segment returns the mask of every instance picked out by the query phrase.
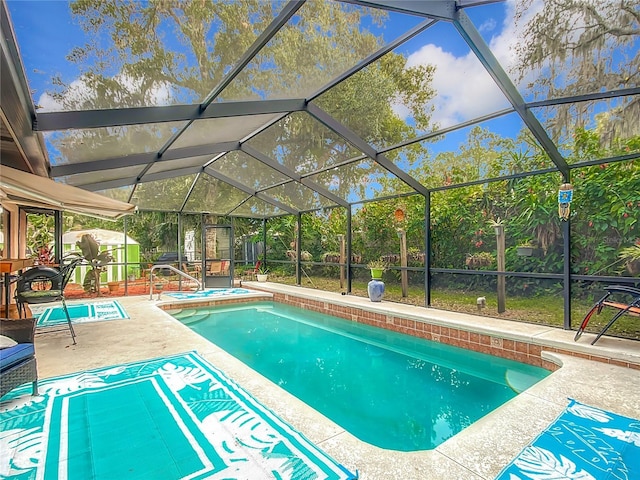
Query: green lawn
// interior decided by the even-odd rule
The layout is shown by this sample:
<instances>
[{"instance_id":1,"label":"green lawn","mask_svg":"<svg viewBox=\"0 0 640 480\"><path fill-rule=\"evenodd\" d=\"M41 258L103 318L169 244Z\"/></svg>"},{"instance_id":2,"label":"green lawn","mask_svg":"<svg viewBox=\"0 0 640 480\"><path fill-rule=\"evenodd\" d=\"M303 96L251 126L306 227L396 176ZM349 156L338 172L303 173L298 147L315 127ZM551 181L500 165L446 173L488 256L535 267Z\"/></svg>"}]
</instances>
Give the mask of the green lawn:
<instances>
[{"instance_id":1,"label":"green lawn","mask_svg":"<svg viewBox=\"0 0 640 480\"><path fill-rule=\"evenodd\" d=\"M432 307L446 310L530 323L554 326L562 328L564 323L563 316L563 298L559 295L535 296L506 296L506 311L500 314L497 311L497 294L484 291L459 290L438 288L432 291ZM387 283L383 300L421 306L425 305L424 292L422 286L410 286L407 297L403 299L400 285ZM611 335L640 340L640 318L625 314L606 332ZM338 278L312 276L303 278L302 286L335 292L343 291ZM576 330L587 313L595 302L573 299L571 307L572 329ZM601 315L594 315L590 321L587 332L599 332L611 317L613 311L605 309ZM352 282L352 295L367 297L367 281L356 280ZM270 276L269 281L291 285L295 284L295 278L290 276L282 277ZM485 297L487 306L480 314L477 309L477 299L480 295Z\"/></svg>"}]
</instances>

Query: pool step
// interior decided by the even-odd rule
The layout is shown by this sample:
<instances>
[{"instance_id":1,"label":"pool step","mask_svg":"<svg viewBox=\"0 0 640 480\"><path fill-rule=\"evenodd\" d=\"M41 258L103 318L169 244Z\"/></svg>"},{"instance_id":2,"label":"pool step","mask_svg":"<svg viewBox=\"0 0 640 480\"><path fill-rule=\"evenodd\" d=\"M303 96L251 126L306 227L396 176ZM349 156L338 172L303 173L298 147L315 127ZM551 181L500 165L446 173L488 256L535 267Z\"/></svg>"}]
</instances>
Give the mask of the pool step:
<instances>
[{"instance_id":1,"label":"pool step","mask_svg":"<svg viewBox=\"0 0 640 480\"><path fill-rule=\"evenodd\" d=\"M513 390L518 394L529 388L540 380L539 378L529 374L512 370L506 370L505 376L506 384Z\"/></svg>"}]
</instances>

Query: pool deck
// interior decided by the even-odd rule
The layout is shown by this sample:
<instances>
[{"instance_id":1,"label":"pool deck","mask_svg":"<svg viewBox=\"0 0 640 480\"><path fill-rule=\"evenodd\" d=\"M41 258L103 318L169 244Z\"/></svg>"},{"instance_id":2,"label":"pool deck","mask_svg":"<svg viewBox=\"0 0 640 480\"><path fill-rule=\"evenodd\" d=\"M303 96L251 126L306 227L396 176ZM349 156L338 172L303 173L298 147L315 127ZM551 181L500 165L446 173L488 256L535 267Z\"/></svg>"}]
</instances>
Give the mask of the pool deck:
<instances>
[{"instance_id":1,"label":"pool deck","mask_svg":"<svg viewBox=\"0 0 640 480\"><path fill-rule=\"evenodd\" d=\"M319 413L182 324L159 307L159 303L180 303L164 295L160 301L143 296L117 298L131 319L80 324L76 325L77 345L73 345L67 331L36 335L36 351L40 379L78 371L175 354L194 350L224 372L260 401L351 471L358 471L362 480L408 479L451 480L490 480L551 422L561 413L570 398L623 415L640 419L640 368L640 342L604 337L594 346L588 345L594 335L585 334L578 343L573 342L574 333L553 328L384 302L374 305L366 299L302 288L271 284L253 284L261 289L278 293L289 292L314 298L399 315L423 315L426 310L436 323L459 326L466 323L472 329L510 332L511 337L535 338L543 347L543 358L563 366L540 382L433 450L407 453L381 449L360 441ZM632 368L588 360L589 355L609 357L634 364ZM544 346L576 351L576 356L546 352ZM259 292L254 298L269 298Z\"/></svg>"}]
</instances>

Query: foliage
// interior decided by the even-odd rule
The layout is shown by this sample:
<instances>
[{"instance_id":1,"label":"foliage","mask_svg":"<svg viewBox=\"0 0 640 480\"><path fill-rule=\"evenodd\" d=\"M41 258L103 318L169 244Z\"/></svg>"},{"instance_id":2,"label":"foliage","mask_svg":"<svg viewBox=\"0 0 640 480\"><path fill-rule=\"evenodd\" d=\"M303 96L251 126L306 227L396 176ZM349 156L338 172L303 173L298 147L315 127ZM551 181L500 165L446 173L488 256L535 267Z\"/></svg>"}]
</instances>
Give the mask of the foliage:
<instances>
[{"instance_id":1,"label":"foliage","mask_svg":"<svg viewBox=\"0 0 640 480\"><path fill-rule=\"evenodd\" d=\"M339 263L340 259L340 253L336 251L330 251L324 253L322 259L323 257L323 262L328 263Z\"/></svg>"},{"instance_id":2,"label":"foliage","mask_svg":"<svg viewBox=\"0 0 640 480\"><path fill-rule=\"evenodd\" d=\"M522 24L522 35L516 46L516 73L520 81L536 78L528 86L534 95L542 99L563 97L633 87L637 84L640 68L640 51L637 47L639 14L636 0L605 1L585 0L545 0L532 18L529 14L532 5L529 0L519 0L517 4L516 25ZM608 146L617 138L639 135L638 123L631 119L640 117L640 99L636 96L628 96L613 104L599 140ZM585 127L599 106L594 102L584 103L578 108L569 103L558 106L555 110L555 119L550 125L555 137L559 139L562 132L571 133L571 126Z\"/></svg>"},{"instance_id":3,"label":"foliage","mask_svg":"<svg viewBox=\"0 0 640 480\"><path fill-rule=\"evenodd\" d=\"M574 190L579 194L574 196L572 222L572 261L574 272L594 274L613 273L612 267L616 260L617 250L623 245L633 244L640 235L639 225L640 193L640 163L636 161L605 163L579 169L573 177ZM581 155L583 150L587 150L592 158L602 158L603 148L594 142L598 137L597 132L579 129L576 133L576 154ZM640 141L640 137L635 137L622 144L620 153L624 152L627 145Z\"/></svg>"},{"instance_id":4,"label":"foliage","mask_svg":"<svg viewBox=\"0 0 640 480\"><path fill-rule=\"evenodd\" d=\"M383 271L387 269L388 265L385 261L381 259L376 259L378 260L372 260L367 263L367 268L372 269L383 270Z\"/></svg>"},{"instance_id":5,"label":"foliage","mask_svg":"<svg viewBox=\"0 0 640 480\"><path fill-rule=\"evenodd\" d=\"M465 261L465 265L470 268L475 269L482 267L487 267L492 266L495 262L495 256L488 252L478 252L480 253L467 254Z\"/></svg>"},{"instance_id":6,"label":"foliage","mask_svg":"<svg viewBox=\"0 0 640 480\"><path fill-rule=\"evenodd\" d=\"M497 252L492 224L499 218L506 229L506 271L561 273L564 267L563 248L563 224L557 216L557 191L563 180L559 173L554 172L442 190L431 193L431 258L433 267L458 269L465 265L468 257L488 259ZM635 243L640 236L638 226L640 203L640 162L631 160L574 168L571 179L575 192L571 207L572 269L575 274L619 275L624 261L619 255L622 248ZM352 252L362 252L361 263L379 259L382 255L398 257L400 247L396 230L401 227L406 231L408 250L419 262L425 245L424 200L419 194L402 198L406 215L401 225L393 217L399 199L376 201L353 207L352 220ZM482 140L471 138L461 151L473 154L477 160L475 164L453 155L451 162L459 162L455 170L442 163L442 170L465 179L472 178L484 155L492 162L504 161L509 168L547 168L549 161L539 148L532 146L513 155L495 156L501 140L480 128L473 132ZM347 210L339 207L302 214L302 248L318 260L326 255L339 257L340 235L346 235ZM141 242L141 250L175 250L177 230L177 215L154 212L142 212L128 218L127 229L129 235ZM615 149L601 146L599 129L577 129L566 149L571 152L570 162L601 158L610 154L623 154L640 146L640 137L631 137L620 141ZM296 216L285 216L267 220L268 259L286 259L298 238ZM254 240L262 242L261 221L234 218L235 236L239 237L239 231L254 235ZM528 295L545 289L545 281L530 279L526 282L508 282L508 290ZM515 247L530 240L540 251L534 257L519 257ZM491 283L477 276L461 281L459 287L470 286L493 288ZM184 215L182 224L200 222L200 215ZM230 223L223 218L206 220ZM480 266L489 271L493 266ZM117 228L103 222L107 228Z\"/></svg>"},{"instance_id":7,"label":"foliage","mask_svg":"<svg viewBox=\"0 0 640 480\"><path fill-rule=\"evenodd\" d=\"M27 246L32 253L38 253L42 247L49 247L54 240L54 231L55 217L51 215L39 214L28 214L27 217L27 237L26 235Z\"/></svg>"},{"instance_id":8,"label":"foliage","mask_svg":"<svg viewBox=\"0 0 640 480\"><path fill-rule=\"evenodd\" d=\"M327 254L339 256L340 243L339 236L346 235L346 211L342 208L331 208L303 214L301 219L302 227L302 247L311 253L314 258L321 258L324 262Z\"/></svg>"},{"instance_id":9,"label":"foliage","mask_svg":"<svg viewBox=\"0 0 640 480\"><path fill-rule=\"evenodd\" d=\"M26 215L27 223L27 233L26 238L27 252L37 256L37 262L42 265L53 263L55 262L54 248L55 216L50 213L29 213ZM73 217L63 217L63 226L68 227L72 225Z\"/></svg>"},{"instance_id":10,"label":"foliage","mask_svg":"<svg viewBox=\"0 0 640 480\"><path fill-rule=\"evenodd\" d=\"M97 241L89 234L84 234L79 241L76 242L76 245L80 250L84 259L92 268L86 273L83 285L85 292L92 293L100 293L100 275L106 265L112 261L113 257L110 250L100 251L100 247Z\"/></svg>"},{"instance_id":11,"label":"foliage","mask_svg":"<svg viewBox=\"0 0 640 480\"><path fill-rule=\"evenodd\" d=\"M302 250L300 254L301 261L312 261L313 257L311 253L305 250ZM295 250L287 250L286 255L291 261L295 261L297 256L297 254Z\"/></svg>"},{"instance_id":12,"label":"foliage","mask_svg":"<svg viewBox=\"0 0 640 480\"><path fill-rule=\"evenodd\" d=\"M624 265L628 272L634 275L640 274L640 239L637 239L635 245L621 249L619 253L619 257L624 261Z\"/></svg>"},{"instance_id":13,"label":"foliage","mask_svg":"<svg viewBox=\"0 0 640 480\"><path fill-rule=\"evenodd\" d=\"M624 248L619 252L619 257L625 260L630 261L640 260L640 240L637 241L639 242L632 246Z\"/></svg>"},{"instance_id":14,"label":"foliage","mask_svg":"<svg viewBox=\"0 0 640 480\"><path fill-rule=\"evenodd\" d=\"M424 252L420 249L416 247L409 247L407 250L407 256L409 261L412 261L424 264L424 263L426 256Z\"/></svg>"}]
</instances>

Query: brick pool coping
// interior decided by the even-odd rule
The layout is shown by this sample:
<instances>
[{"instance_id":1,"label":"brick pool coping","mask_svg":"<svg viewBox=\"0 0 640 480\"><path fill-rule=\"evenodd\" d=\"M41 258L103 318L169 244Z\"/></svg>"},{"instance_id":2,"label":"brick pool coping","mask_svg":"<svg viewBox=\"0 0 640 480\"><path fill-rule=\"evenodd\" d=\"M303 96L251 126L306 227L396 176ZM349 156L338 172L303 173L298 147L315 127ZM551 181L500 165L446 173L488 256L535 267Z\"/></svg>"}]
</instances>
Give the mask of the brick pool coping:
<instances>
[{"instance_id":1,"label":"brick pool coping","mask_svg":"<svg viewBox=\"0 0 640 480\"><path fill-rule=\"evenodd\" d=\"M205 300L168 300L157 305L164 310L225 305L270 300L304 309L335 316L351 321L381 328L421 338L542 367L555 372L561 366L545 358L542 352L552 352L634 369L640 370L640 342L637 342L637 355L616 355L593 346L578 343L574 345L540 338L533 339L526 335L511 331L502 331L482 325L477 325L470 323L463 325L445 318L433 318L439 312L443 312L445 316L453 313L420 307L425 312L394 312L392 307L401 305L388 302L371 305L350 305L350 301L360 301L359 297L339 296L335 299L328 298L326 294L320 299L317 291L305 292L301 289L300 293L276 291L283 288L250 285L253 293L240 295L229 298L220 298ZM476 317L481 320L487 317Z\"/></svg>"}]
</instances>

